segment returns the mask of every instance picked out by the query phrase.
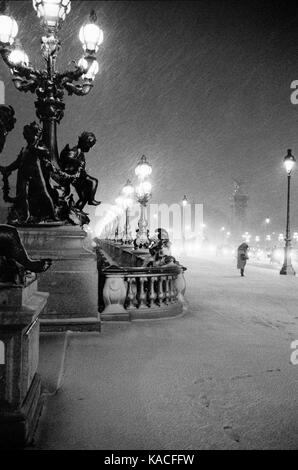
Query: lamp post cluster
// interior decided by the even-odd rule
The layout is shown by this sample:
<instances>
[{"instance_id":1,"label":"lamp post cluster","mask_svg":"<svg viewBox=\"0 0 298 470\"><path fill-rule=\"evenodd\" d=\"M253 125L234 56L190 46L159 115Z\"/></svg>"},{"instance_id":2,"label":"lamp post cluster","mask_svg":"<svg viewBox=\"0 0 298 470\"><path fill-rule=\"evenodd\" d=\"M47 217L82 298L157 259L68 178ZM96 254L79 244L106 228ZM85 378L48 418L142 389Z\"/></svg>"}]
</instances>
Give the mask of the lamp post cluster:
<instances>
[{"instance_id":1,"label":"lamp post cluster","mask_svg":"<svg viewBox=\"0 0 298 470\"><path fill-rule=\"evenodd\" d=\"M126 244L132 244L133 240L130 223L130 213L134 200L134 195L140 206L140 218L138 222L138 229L135 241L135 248L147 248L149 245L149 241L147 233L148 223L146 215L146 207L151 197L151 183L147 180L153 170L145 155L142 156L135 169L135 173L139 179L136 187L134 187L129 179L127 181L122 189L120 194L115 200L116 205L109 212L102 224L106 227L105 231L114 241ZM120 221L124 211L125 215L124 229L121 231L120 222ZM110 230L106 230L108 226L110 226Z\"/></svg>"},{"instance_id":2,"label":"lamp post cluster","mask_svg":"<svg viewBox=\"0 0 298 470\"><path fill-rule=\"evenodd\" d=\"M135 169L135 173L138 178L138 184L136 188L136 198L140 205L140 218L138 224L139 231L137 232L136 243L137 248L147 248L149 244L149 241L147 233L148 224L146 216L146 208L149 201L151 197L151 192L152 186L148 179L152 172L152 168L147 160L145 155L142 155L140 160Z\"/></svg>"},{"instance_id":3,"label":"lamp post cluster","mask_svg":"<svg viewBox=\"0 0 298 470\"><path fill-rule=\"evenodd\" d=\"M129 245L132 241L132 236L131 232L129 216L130 210L133 204L133 200L134 188L132 185L130 180L128 179L121 192L121 195L116 198L115 201L119 209L119 213L117 216L117 224L115 234L115 241L118 241L120 228L119 226L120 220L120 215L124 209L125 212L125 221L123 235L121 238L122 242Z\"/></svg>"},{"instance_id":4,"label":"lamp post cluster","mask_svg":"<svg viewBox=\"0 0 298 470\"><path fill-rule=\"evenodd\" d=\"M38 70L31 66L28 56L17 39L18 27L17 23L13 17L9 15L4 1L4 9L0 15L0 53L4 61L11 71L13 83L18 91L35 93L38 98L35 102L36 114L43 127L43 141L50 153L51 161L56 164L59 162L57 143L57 126L63 117L65 106L63 102L64 91L71 95L85 96L92 90L94 78L99 69L95 55L103 39L103 32L96 23L97 19L94 10L90 15L89 20L83 24L79 32L79 38L83 47L84 54L72 70L67 70L61 73L56 68L56 59L61 47L58 34L60 28L71 8L71 0L33 0L33 6L41 23L43 30L43 34L41 38L41 52L46 64L46 70Z\"/></svg>"},{"instance_id":5,"label":"lamp post cluster","mask_svg":"<svg viewBox=\"0 0 298 470\"><path fill-rule=\"evenodd\" d=\"M122 190L123 195L124 199L125 217L125 226L124 231L123 240L125 244L130 244L132 241L132 236L130 224L130 210L133 204L134 187L132 185L130 180L128 179L125 185Z\"/></svg>"}]
</instances>

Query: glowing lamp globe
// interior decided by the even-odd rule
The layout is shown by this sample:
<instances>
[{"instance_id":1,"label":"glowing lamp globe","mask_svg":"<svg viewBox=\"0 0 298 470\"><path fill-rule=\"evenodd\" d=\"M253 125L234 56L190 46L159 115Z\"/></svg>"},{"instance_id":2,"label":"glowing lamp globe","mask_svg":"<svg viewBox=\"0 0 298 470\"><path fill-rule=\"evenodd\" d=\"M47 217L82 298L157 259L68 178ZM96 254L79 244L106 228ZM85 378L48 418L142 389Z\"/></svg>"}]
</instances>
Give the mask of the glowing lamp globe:
<instances>
[{"instance_id":1,"label":"glowing lamp globe","mask_svg":"<svg viewBox=\"0 0 298 470\"><path fill-rule=\"evenodd\" d=\"M146 181L142 183L143 191L146 194L150 194L152 187L151 183L147 181Z\"/></svg>"},{"instance_id":2,"label":"glowing lamp globe","mask_svg":"<svg viewBox=\"0 0 298 470\"><path fill-rule=\"evenodd\" d=\"M124 198L121 196L120 196L115 199L115 203L120 207L122 207L124 204Z\"/></svg>"},{"instance_id":3,"label":"glowing lamp globe","mask_svg":"<svg viewBox=\"0 0 298 470\"><path fill-rule=\"evenodd\" d=\"M135 169L135 174L142 179L143 179L150 175L152 171L152 167L151 166L148 162L145 155L143 155L140 161Z\"/></svg>"},{"instance_id":4,"label":"glowing lamp globe","mask_svg":"<svg viewBox=\"0 0 298 470\"><path fill-rule=\"evenodd\" d=\"M70 12L71 6L71 0L33 0L33 6L37 13L38 17L42 19L43 23L51 29L59 27L60 22L65 20L66 15Z\"/></svg>"},{"instance_id":5,"label":"glowing lamp globe","mask_svg":"<svg viewBox=\"0 0 298 470\"><path fill-rule=\"evenodd\" d=\"M83 46L83 49L91 53L97 52L99 46L103 41L103 31L94 23L89 23L87 24L82 26L79 33L79 38Z\"/></svg>"},{"instance_id":6,"label":"glowing lamp globe","mask_svg":"<svg viewBox=\"0 0 298 470\"><path fill-rule=\"evenodd\" d=\"M144 195L142 191L143 188L142 188L141 184L137 186L136 189L136 193L137 197L142 197Z\"/></svg>"},{"instance_id":7,"label":"glowing lamp globe","mask_svg":"<svg viewBox=\"0 0 298 470\"><path fill-rule=\"evenodd\" d=\"M290 174L296 162L296 160L294 156L292 154L290 149L287 150L287 154L284 158L284 165L286 170L288 174Z\"/></svg>"},{"instance_id":8,"label":"glowing lamp globe","mask_svg":"<svg viewBox=\"0 0 298 470\"><path fill-rule=\"evenodd\" d=\"M18 48L17 48L13 50L12 51L9 56L9 61L13 63L13 64L17 66L17 65L28 66L29 62L28 56L27 55L22 49Z\"/></svg>"},{"instance_id":9,"label":"glowing lamp globe","mask_svg":"<svg viewBox=\"0 0 298 470\"><path fill-rule=\"evenodd\" d=\"M89 58L83 57L78 61L78 66L82 68L85 72L82 76L83 79L87 79L92 81L96 78L95 77L99 70L99 65L96 59L92 58L92 60L89 59Z\"/></svg>"},{"instance_id":10,"label":"glowing lamp globe","mask_svg":"<svg viewBox=\"0 0 298 470\"><path fill-rule=\"evenodd\" d=\"M127 208L131 208L133 206L133 202L134 202L132 198L130 197L126 197L125 202L125 207Z\"/></svg>"},{"instance_id":11,"label":"glowing lamp globe","mask_svg":"<svg viewBox=\"0 0 298 470\"><path fill-rule=\"evenodd\" d=\"M15 20L12 18L6 15L0 15L0 42L12 45L18 32L18 26Z\"/></svg>"},{"instance_id":12,"label":"glowing lamp globe","mask_svg":"<svg viewBox=\"0 0 298 470\"><path fill-rule=\"evenodd\" d=\"M151 183L150 182L144 181L137 186L136 191L138 197L142 197L146 195L150 195L152 187Z\"/></svg>"},{"instance_id":13,"label":"glowing lamp globe","mask_svg":"<svg viewBox=\"0 0 298 470\"><path fill-rule=\"evenodd\" d=\"M123 194L127 197L131 196L134 192L134 188L131 183L130 180L127 180L127 182L123 188L122 190Z\"/></svg>"}]
</instances>

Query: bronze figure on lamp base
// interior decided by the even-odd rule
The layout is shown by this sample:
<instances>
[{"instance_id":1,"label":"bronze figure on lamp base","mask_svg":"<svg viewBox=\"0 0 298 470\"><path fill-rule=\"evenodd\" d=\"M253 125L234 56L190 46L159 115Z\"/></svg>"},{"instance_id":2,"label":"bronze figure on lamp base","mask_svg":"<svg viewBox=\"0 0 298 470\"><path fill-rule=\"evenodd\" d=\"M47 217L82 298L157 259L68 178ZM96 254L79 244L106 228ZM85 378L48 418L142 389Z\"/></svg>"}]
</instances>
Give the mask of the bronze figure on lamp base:
<instances>
[{"instance_id":1,"label":"bronze figure on lamp base","mask_svg":"<svg viewBox=\"0 0 298 470\"><path fill-rule=\"evenodd\" d=\"M79 174L72 182L64 182L65 194L66 196L70 194L70 183L74 187L79 198L75 205L76 209L83 210L86 204L96 206L100 204L100 201L95 200L96 191L98 186L98 180L92 176L88 175L85 168L86 164L85 154L96 144L96 138L93 133L84 131L78 138L78 144L71 149L68 144L65 147L61 152L59 160L60 168L69 175Z\"/></svg>"},{"instance_id":2,"label":"bronze figure on lamp base","mask_svg":"<svg viewBox=\"0 0 298 470\"><path fill-rule=\"evenodd\" d=\"M9 213L8 222L13 225L64 224L78 225L82 226L89 223L88 215L83 210L86 205L97 205L101 203L94 198L98 185L98 180L87 173L85 168L86 164L85 155L93 146L97 140L92 132L84 132L80 135L77 146L70 148L68 144L63 150L59 159L55 163L51 160L49 151L42 139L42 129L35 121L29 125L24 126L23 134L27 144L21 151L15 161L7 166L0 166L4 184L3 189L4 201L12 204ZM4 105L0 105L0 146L4 146L7 133L14 127L14 112L12 108ZM14 197L10 196L9 177L12 172L18 170L17 176L16 193ZM70 187L75 189L78 198L76 202Z\"/></svg>"}]
</instances>

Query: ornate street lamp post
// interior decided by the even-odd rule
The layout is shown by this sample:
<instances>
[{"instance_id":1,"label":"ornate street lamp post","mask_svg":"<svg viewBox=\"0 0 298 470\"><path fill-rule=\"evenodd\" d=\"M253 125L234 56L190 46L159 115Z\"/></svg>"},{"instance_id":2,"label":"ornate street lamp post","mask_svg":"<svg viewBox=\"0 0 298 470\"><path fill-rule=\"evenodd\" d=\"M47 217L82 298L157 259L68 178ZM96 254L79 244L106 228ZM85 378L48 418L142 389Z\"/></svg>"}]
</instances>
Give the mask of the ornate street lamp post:
<instances>
[{"instance_id":1,"label":"ornate street lamp post","mask_svg":"<svg viewBox=\"0 0 298 470\"><path fill-rule=\"evenodd\" d=\"M46 70L37 70L30 65L27 54L23 51L19 43L15 40L18 30L17 22L11 17L5 14L0 16L0 52L4 61L11 70L14 85L20 91L35 93L38 98L35 102L36 114L43 126L43 140L50 152L52 162L58 163L57 126L63 117L65 105L63 102L64 90L70 95L75 94L81 96L88 94L93 86L93 81L98 70L98 64L95 57L98 47L103 40L103 32L96 24L96 17L94 11L90 15L89 22L81 27L79 37L83 45L84 55L78 62L74 69L60 73L56 69L56 59L61 46L58 36L58 32L66 16L71 10L71 0L33 0L33 6L41 20L44 33L41 39L41 52L46 64ZM83 79L80 84L72 83Z\"/></svg>"},{"instance_id":2,"label":"ornate street lamp post","mask_svg":"<svg viewBox=\"0 0 298 470\"><path fill-rule=\"evenodd\" d=\"M291 247L290 224L290 189L291 173L296 161L295 157L291 154L291 149L288 149L287 154L284 158L284 165L287 172L287 208L286 231L284 252L284 262L280 272L280 274L287 275L296 275L292 265L291 260Z\"/></svg>"},{"instance_id":3,"label":"ornate street lamp post","mask_svg":"<svg viewBox=\"0 0 298 470\"><path fill-rule=\"evenodd\" d=\"M119 242L119 238L120 224L119 215L117 215L116 220L115 238L115 242Z\"/></svg>"},{"instance_id":4,"label":"ornate street lamp post","mask_svg":"<svg viewBox=\"0 0 298 470\"><path fill-rule=\"evenodd\" d=\"M269 248L268 247L268 243L266 242L271 241L268 238L269 232L268 234L269 226L270 222L271 224L271 219L268 217L266 217L265 222L265 231L264 235L265 245L265 249Z\"/></svg>"},{"instance_id":5,"label":"ornate street lamp post","mask_svg":"<svg viewBox=\"0 0 298 470\"><path fill-rule=\"evenodd\" d=\"M135 169L135 174L137 175L139 182L136 188L136 193L137 201L139 202L141 211L140 218L138 223L139 231L136 240L136 244L138 248L147 248L149 244L147 233L148 224L145 213L146 207L151 197L151 183L147 179L150 175L152 171L152 167L147 160L144 154Z\"/></svg>"},{"instance_id":6,"label":"ornate street lamp post","mask_svg":"<svg viewBox=\"0 0 298 470\"><path fill-rule=\"evenodd\" d=\"M33 6L41 22L43 33L41 40L41 53L46 65L45 69L39 70L33 67L17 39L18 27L16 22L8 13L4 3L4 10L0 16L0 53L5 63L11 71L13 83L18 91L34 93L37 98L35 102L36 115L42 125L42 130L36 122L28 125L23 134L28 144L21 157L26 163L20 163L20 159L9 166L0 168L4 183L3 191L5 202L13 203L10 219L15 224L43 223L47 221L64 223L81 224L88 223L88 216L82 212L84 205L97 205L101 202L94 200L98 180L85 173L85 154L96 142L95 135L87 131L81 134L77 146L71 149L66 145L59 158L57 140L57 126L63 117L65 106L63 100L65 91L70 95L85 96L91 91L96 74L99 68L95 55L103 39L103 32L97 25L95 12L91 11L89 19L80 29L79 38L82 44L84 53L73 69L59 72L56 67L56 59L61 47L58 32L71 8L71 0L33 0ZM10 197L9 193L8 176L18 168L18 184L16 197ZM79 199L75 204L70 196L69 184L75 187ZM40 193L41 186L43 194L43 202L37 203L35 193ZM28 162L35 151L32 161L36 162L34 172ZM71 220L71 213L77 221ZM27 167L26 171L21 169Z\"/></svg>"},{"instance_id":7,"label":"ornate street lamp post","mask_svg":"<svg viewBox=\"0 0 298 470\"><path fill-rule=\"evenodd\" d=\"M125 244L130 244L132 241L132 237L130 223L129 216L130 218L130 209L133 203L133 201L132 197L134 193L134 188L132 185L130 180L128 179L125 185L122 190L122 192L124 197L125 213L125 228L123 240Z\"/></svg>"},{"instance_id":8,"label":"ornate street lamp post","mask_svg":"<svg viewBox=\"0 0 298 470\"><path fill-rule=\"evenodd\" d=\"M69 329L73 318L80 318L80 329L99 329L98 310L98 284L94 274L96 270L96 264L92 254L83 249L83 241L87 234L76 225L87 225L89 221L88 215L83 210L86 204L96 206L101 203L95 199L98 180L87 173L85 155L96 143L96 136L91 132L82 132L76 145L70 149L68 143L58 156L57 127L63 117L64 111L64 92L80 96L87 95L93 87L93 81L98 70L98 65L95 56L104 34L96 24L96 17L93 11L88 22L82 26L79 36L83 46L83 56L71 70L59 71L56 66L56 60L61 47L58 32L71 7L71 0L33 0L33 6L42 25L41 54L45 62L45 67L38 69L31 65L27 56L16 39L18 28L16 22L5 10L0 12L0 53L4 62L10 69L14 85L18 91L33 93L36 97L35 103L36 115L41 125L36 122L24 125L23 134L26 143L15 160L9 165L0 167L3 180L3 189L4 201L13 205L9 208L8 223L20 227L20 233L30 254L47 253L49 258L53 255L59 262L53 267L50 275L43 278L45 290L50 292L50 299L44 319L49 329L62 328ZM0 107L1 123L5 125L6 132L13 129L14 110L3 103ZM15 195L11 197L8 181L10 174L17 170L17 181ZM73 289L73 285L84 285L85 293L83 297L79 289ZM52 277L56 278L56 284L51 282Z\"/></svg>"}]
</instances>

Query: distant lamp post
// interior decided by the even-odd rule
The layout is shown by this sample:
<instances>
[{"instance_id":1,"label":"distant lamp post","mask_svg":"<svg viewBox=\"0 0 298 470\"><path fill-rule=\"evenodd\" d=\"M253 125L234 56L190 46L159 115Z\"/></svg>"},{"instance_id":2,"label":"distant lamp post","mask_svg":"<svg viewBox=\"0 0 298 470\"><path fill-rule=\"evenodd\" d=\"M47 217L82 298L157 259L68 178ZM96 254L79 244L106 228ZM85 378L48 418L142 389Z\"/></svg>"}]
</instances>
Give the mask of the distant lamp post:
<instances>
[{"instance_id":1,"label":"distant lamp post","mask_svg":"<svg viewBox=\"0 0 298 470\"><path fill-rule=\"evenodd\" d=\"M242 236L243 240L244 238L246 243L250 243L251 236L252 235L248 233L250 232L245 232Z\"/></svg>"},{"instance_id":2,"label":"distant lamp post","mask_svg":"<svg viewBox=\"0 0 298 470\"><path fill-rule=\"evenodd\" d=\"M284 253L284 262L280 272L280 274L285 275L296 275L292 265L291 260L291 249L290 226L290 189L291 173L296 161L295 157L291 154L291 149L288 149L287 154L284 158L284 166L287 172L287 206L286 227L286 231Z\"/></svg>"},{"instance_id":3,"label":"distant lamp post","mask_svg":"<svg viewBox=\"0 0 298 470\"><path fill-rule=\"evenodd\" d=\"M121 216L123 212L125 203L125 199L124 196L120 195L115 200L116 206L115 210L116 216L116 221L115 240L116 242L120 242L121 241L120 232L120 224Z\"/></svg>"},{"instance_id":4,"label":"distant lamp post","mask_svg":"<svg viewBox=\"0 0 298 470\"><path fill-rule=\"evenodd\" d=\"M201 231L201 235L202 241L204 241L206 237L205 238L205 234L206 224L205 223L201 223L200 225Z\"/></svg>"},{"instance_id":5,"label":"distant lamp post","mask_svg":"<svg viewBox=\"0 0 298 470\"><path fill-rule=\"evenodd\" d=\"M134 188L132 185L130 180L127 180L126 184L125 185L122 190L122 194L124 195L125 201L125 227L123 240L125 244L130 244L132 241L132 237L130 223L129 216L130 218L130 209L133 205L133 201L132 197L134 193Z\"/></svg>"},{"instance_id":6,"label":"distant lamp post","mask_svg":"<svg viewBox=\"0 0 298 470\"><path fill-rule=\"evenodd\" d=\"M269 225L271 221L270 217L266 217L264 222L265 222L264 232L265 248L266 249L268 248L268 244L267 242L269 241L268 236Z\"/></svg>"},{"instance_id":7,"label":"distant lamp post","mask_svg":"<svg viewBox=\"0 0 298 470\"><path fill-rule=\"evenodd\" d=\"M182 202L183 207L187 206L188 202L186 195L184 195Z\"/></svg>"},{"instance_id":8,"label":"distant lamp post","mask_svg":"<svg viewBox=\"0 0 298 470\"><path fill-rule=\"evenodd\" d=\"M138 248L147 248L149 244L147 233L148 224L145 213L146 207L151 197L151 183L147 179L150 175L152 171L152 167L147 160L145 155L143 155L140 160L135 169L135 173L138 177L139 183L136 188L136 193L137 201L139 202L141 210L140 218L138 224L139 231L136 240L136 244Z\"/></svg>"},{"instance_id":9,"label":"distant lamp post","mask_svg":"<svg viewBox=\"0 0 298 470\"><path fill-rule=\"evenodd\" d=\"M222 238L221 243L223 243L224 245L225 241L226 233L226 229L223 225L220 229L220 231L222 234Z\"/></svg>"}]
</instances>

